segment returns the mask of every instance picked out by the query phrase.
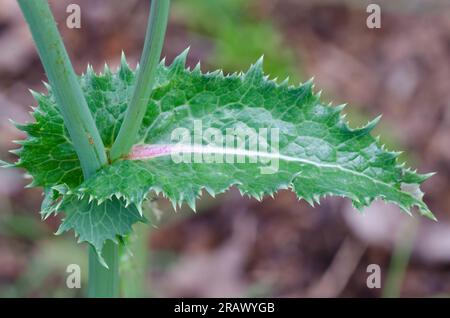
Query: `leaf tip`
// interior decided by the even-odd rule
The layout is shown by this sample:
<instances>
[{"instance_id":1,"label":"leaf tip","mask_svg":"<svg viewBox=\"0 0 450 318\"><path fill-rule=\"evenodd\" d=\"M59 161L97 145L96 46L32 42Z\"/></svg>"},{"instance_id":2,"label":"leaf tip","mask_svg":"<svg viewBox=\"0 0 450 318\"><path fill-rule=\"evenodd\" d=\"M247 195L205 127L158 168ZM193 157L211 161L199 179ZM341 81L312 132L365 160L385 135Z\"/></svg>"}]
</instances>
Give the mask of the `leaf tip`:
<instances>
[{"instance_id":1,"label":"leaf tip","mask_svg":"<svg viewBox=\"0 0 450 318\"><path fill-rule=\"evenodd\" d=\"M0 161L0 168L12 168L16 166L15 164L9 163L5 161L1 160Z\"/></svg>"},{"instance_id":2,"label":"leaf tip","mask_svg":"<svg viewBox=\"0 0 450 318\"><path fill-rule=\"evenodd\" d=\"M174 59L171 66L170 67L171 70L177 70L184 69L186 64L187 58L190 49L188 46L185 50Z\"/></svg>"}]
</instances>

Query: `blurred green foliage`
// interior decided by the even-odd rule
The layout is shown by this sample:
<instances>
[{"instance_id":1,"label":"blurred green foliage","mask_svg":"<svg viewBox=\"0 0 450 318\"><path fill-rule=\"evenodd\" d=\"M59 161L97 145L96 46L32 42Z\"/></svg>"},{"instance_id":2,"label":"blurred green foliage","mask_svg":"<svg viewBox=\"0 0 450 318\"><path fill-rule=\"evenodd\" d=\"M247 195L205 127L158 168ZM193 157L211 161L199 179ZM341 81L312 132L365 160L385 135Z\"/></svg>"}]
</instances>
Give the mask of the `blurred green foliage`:
<instances>
[{"instance_id":1,"label":"blurred green foliage","mask_svg":"<svg viewBox=\"0 0 450 318\"><path fill-rule=\"evenodd\" d=\"M264 54L264 70L272 78L276 77L283 79L289 76L293 84L297 84L301 77L298 71L299 67L293 52L286 44L281 33L270 20L257 17L253 12L254 0L216 0L212 1L198 0L179 0L174 2L172 13L175 18L187 26L191 31L196 32L208 37L213 41L215 46L214 51L206 60L209 65L222 68L226 72L245 70L260 57Z\"/></svg>"}]
</instances>

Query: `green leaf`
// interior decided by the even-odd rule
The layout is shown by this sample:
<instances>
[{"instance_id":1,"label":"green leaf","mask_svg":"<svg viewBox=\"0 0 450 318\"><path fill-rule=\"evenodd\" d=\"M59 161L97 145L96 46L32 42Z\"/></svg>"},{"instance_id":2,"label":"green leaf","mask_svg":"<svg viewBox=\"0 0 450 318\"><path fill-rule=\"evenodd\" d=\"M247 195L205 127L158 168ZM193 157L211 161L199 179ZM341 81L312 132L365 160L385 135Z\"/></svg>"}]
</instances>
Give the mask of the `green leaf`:
<instances>
[{"instance_id":1,"label":"green leaf","mask_svg":"<svg viewBox=\"0 0 450 318\"><path fill-rule=\"evenodd\" d=\"M74 195L70 199L66 201L63 207L66 215L56 234L58 235L70 230L74 230L79 242L88 242L94 246L96 250L100 260L105 267L108 267L102 257L102 249L104 244L107 240L111 240L117 244L121 237L123 237L131 233L133 224L137 222L145 222L145 219L142 217L134 206L126 207L124 202L117 199L109 200L99 205L98 202L92 201L90 203L88 198L79 200Z\"/></svg>"},{"instance_id":2,"label":"green leaf","mask_svg":"<svg viewBox=\"0 0 450 318\"><path fill-rule=\"evenodd\" d=\"M325 105L315 93L311 81L296 87L270 80L263 73L261 59L245 73L225 75L220 71L203 74L199 65L193 70L185 69L186 50L168 67L163 62L158 66L157 79L135 147L130 155L105 167L84 183L79 163L51 91L46 95L34 93L39 105L34 111L35 123L17 126L29 135L18 152L20 159L14 166L26 169L33 178L32 186L43 186L48 194L43 210L44 217L70 207L74 197L82 197L102 203L119 199L139 211L149 191L161 193L172 201L175 207L185 202L195 209L195 201L204 189L214 196L234 185L244 194L258 199L282 189L292 189L298 196L313 204L325 196L334 195L350 198L356 208L362 209L377 198L392 202L409 213L416 206L422 214L434 218L423 200L419 187L430 175L419 175L397 161L398 153L388 151L370 134L379 118L360 128L352 129L343 119L341 106ZM117 135L130 99L135 75L123 59L119 70L113 74L107 66L102 74L96 75L90 66L80 80L84 93L106 148L110 149ZM204 134L209 128L227 138L227 132L234 136L244 132L241 145L227 146L218 142L212 143ZM173 138L173 133L182 127L191 133L200 130L200 137L182 141ZM266 128L268 133L258 140L257 148L249 151L252 132L262 133ZM173 156L177 153L184 154L194 162L176 163ZM64 221L62 228L67 230L67 220L80 219L73 208L72 216ZM212 155L223 158L224 163L206 160ZM239 154L244 154L245 163L237 160ZM83 234L91 244L96 244L93 238ZM278 133L278 146L272 130ZM227 161L224 153L234 160Z\"/></svg>"}]
</instances>

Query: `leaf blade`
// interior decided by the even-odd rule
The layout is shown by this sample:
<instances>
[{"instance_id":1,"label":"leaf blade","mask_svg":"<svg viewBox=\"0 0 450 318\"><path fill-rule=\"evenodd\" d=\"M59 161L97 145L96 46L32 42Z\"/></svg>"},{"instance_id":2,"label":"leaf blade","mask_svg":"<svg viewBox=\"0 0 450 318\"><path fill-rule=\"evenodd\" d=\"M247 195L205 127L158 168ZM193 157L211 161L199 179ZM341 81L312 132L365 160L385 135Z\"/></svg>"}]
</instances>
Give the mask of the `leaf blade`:
<instances>
[{"instance_id":1,"label":"leaf blade","mask_svg":"<svg viewBox=\"0 0 450 318\"><path fill-rule=\"evenodd\" d=\"M261 58L246 73L225 75L220 71L204 74L198 67L192 70L185 69L186 50L170 66L158 65L156 82L134 150L128 157L108 165L87 181L83 181L79 163L51 91L48 95L34 94L39 106L34 110L35 123L18 126L29 135L18 154L20 158L15 166L27 169L34 179L33 185L55 190L49 198L59 202L45 202L44 215L70 208L72 201L81 198L89 198L100 204L121 203L132 208L133 221L138 221L136 214L150 191L161 193L172 201L175 208L185 202L194 209L196 200L204 189L214 196L235 185L242 193L258 199L282 189L290 189L311 204L319 201L322 196L335 195L350 198L356 208L362 209L378 197L394 203L409 213L413 207L418 207L421 213L430 218L434 216L423 201L420 186L430 175L421 175L397 162L398 153L387 151L370 133L379 120L379 116L359 129L351 129L342 117L343 106L332 107L321 102L319 94L314 94L312 80L295 87L270 81L263 73ZM89 70L80 79L81 85L105 146L110 149L116 137L130 99L136 73L123 61L120 69L115 74L108 69L100 76ZM229 145L205 138L204 132L209 130L211 136L216 132L225 138L230 131L233 136L243 134ZM181 128L192 134L188 140L174 139L173 132ZM173 154L190 156L190 160L176 163ZM256 132L257 148L247 148ZM63 231L77 226L67 221ZM261 173L264 168L271 168L275 173ZM226 155L234 155L233 159L228 163ZM195 137L195 131L200 131L200 137ZM279 143L274 146L275 136Z\"/></svg>"}]
</instances>

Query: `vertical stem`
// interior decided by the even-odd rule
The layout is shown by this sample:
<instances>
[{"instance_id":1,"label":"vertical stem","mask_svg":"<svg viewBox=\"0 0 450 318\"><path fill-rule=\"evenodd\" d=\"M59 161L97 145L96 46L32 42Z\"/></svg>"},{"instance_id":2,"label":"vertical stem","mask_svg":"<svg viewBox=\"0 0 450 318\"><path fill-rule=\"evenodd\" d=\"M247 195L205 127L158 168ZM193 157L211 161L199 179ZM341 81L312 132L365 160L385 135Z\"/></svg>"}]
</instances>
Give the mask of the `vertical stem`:
<instances>
[{"instance_id":1,"label":"vertical stem","mask_svg":"<svg viewBox=\"0 0 450 318\"><path fill-rule=\"evenodd\" d=\"M72 142L79 158L85 179L87 179L107 163L107 159L103 143L86 101L77 77L74 71L48 4L46 0L17 0L30 29L43 65L54 93L57 104L64 119L64 123L69 133ZM106 242L104 256L109 266L109 270L104 268L98 261L94 249L90 246L89 259L89 297L113 297L118 295L118 246L112 242Z\"/></svg>"},{"instance_id":2,"label":"vertical stem","mask_svg":"<svg viewBox=\"0 0 450 318\"><path fill-rule=\"evenodd\" d=\"M56 101L64 119L64 123L69 132L71 140L78 155L85 178L93 174L107 162L104 146L95 124L94 120L88 106L77 77L74 71L68 55L66 51L49 6L46 0L17 0L20 6L30 29L43 65L54 93Z\"/></svg>"},{"instance_id":3,"label":"vertical stem","mask_svg":"<svg viewBox=\"0 0 450 318\"><path fill-rule=\"evenodd\" d=\"M144 48L141 59L139 71L131 102L129 106L123 123L111 151L111 159L116 160L128 154L134 143L146 111L148 102L154 85L157 66L159 62L165 36L169 14L170 0L152 0L151 9L147 30Z\"/></svg>"},{"instance_id":4,"label":"vertical stem","mask_svg":"<svg viewBox=\"0 0 450 318\"><path fill-rule=\"evenodd\" d=\"M105 261L108 265L109 269L106 268L99 263L95 249L92 247L89 248L89 277L88 296L92 298L101 297L103 298L108 297L119 297L119 256L118 245L111 241L107 241L104 246L102 255Z\"/></svg>"},{"instance_id":5,"label":"vertical stem","mask_svg":"<svg viewBox=\"0 0 450 318\"><path fill-rule=\"evenodd\" d=\"M140 298L149 296L146 293L148 281L146 275L148 267L149 251L149 240L151 232L151 228L146 224L141 223L134 226L134 235L129 238L130 240L127 245L128 250L122 253L120 263L120 284L122 295L127 298ZM144 211L145 216L149 215L152 211L148 212ZM131 255L129 255L129 251L131 251Z\"/></svg>"},{"instance_id":6,"label":"vertical stem","mask_svg":"<svg viewBox=\"0 0 450 318\"><path fill-rule=\"evenodd\" d=\"M401 294L401 289L404 278L412 252L417 232L418 222L416 219L410 219L401 230L399 237L394 247L386 280L384 284L385 286L382 293L382 297L387 298L398 298Z\"/></svg>"}]
</instances>

